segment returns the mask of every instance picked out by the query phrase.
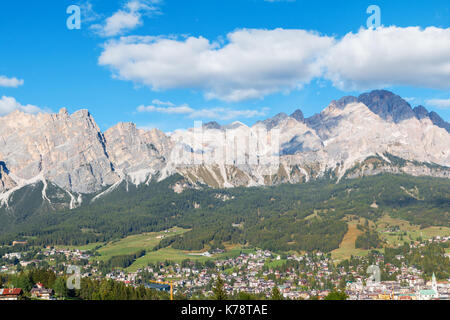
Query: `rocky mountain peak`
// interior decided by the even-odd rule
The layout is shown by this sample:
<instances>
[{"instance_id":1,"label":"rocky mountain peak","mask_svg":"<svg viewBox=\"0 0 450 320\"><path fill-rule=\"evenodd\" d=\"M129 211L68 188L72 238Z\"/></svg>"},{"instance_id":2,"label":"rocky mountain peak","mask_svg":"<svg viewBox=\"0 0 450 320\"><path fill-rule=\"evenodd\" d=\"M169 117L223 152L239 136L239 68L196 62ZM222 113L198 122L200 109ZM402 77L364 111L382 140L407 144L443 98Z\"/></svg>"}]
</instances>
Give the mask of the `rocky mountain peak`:
<instances>
[{"instance_id":1,"label":"rocky mountain peak","mask_svg":"<svg viewBox=\"0 0 450 320\"><path fill-rule=\"evenodd\" d=\"M257 124L261 123L262 124L266 127L267 130L271 130L272 129L281 123L281 122L289 117L287 114L282 112L283 113L280 113L271 118L267 119L263 121L259 121Z\"/></svg>"},{"instance_id":2,"label":"rocky mountain peak","mask_svg":"<svg viewBox=\"0 0 450 320\"><path fill-rule=\"evenodd\" d=\"M163 179L175 174L181 174L193 185L199 183L217 187L252 186L289 182L294 183L318 178L331 170L340 178L358 162L387 153L418 163L431 163L444 167L450 167L450 125L437 114L419 105L413 111L408 103L391 92L381 90L363 94L359 98L348 96L332 102L324 111L306 119L300 109L289 115L282 113L256 124L270 130L279 128L280 162L282 175L272 179L276 173L270 172L270 177L262 163L271 163L273 152L260 148L255 155L259 164L246 164L238 167L228 163L197 164L176 162L178 151L188 152L181 154L184 160L205 158L223 149L223 133L218 130L209 130L202 146L193 145L193 130L181 130L170 135L156 129L148 131L137 128L135 124L122 122L104 132L100 130L88 110L79 110L70 115L65 108L54 114L41 113L36 115L28 114L18 111L0 118L0 200L6 200L12 192L38 181L47 181L70 193L95 193L115 187L123 180L137 184L145 183L153 179ZM242 137L253 129L237 121L223 126L213 121L203 125L207 129L233 130ZM405 172L420 173L427 175L450 177L450 169L433 169L426 166L420 168L407 167ZM429 121L403 121L411 115L419 119L429 118L436 126L430 126Z\"/></svg>"},{"instance_id":3,"label":"rocky mountain peak","mask_svg":"<svg viewBox=\"0 0 450 320\"><path fill-rule=\"evenodd\" d=\"M435 112L434 111L430 112L424 107L421 105L417 106L413 110L417 118L420 120L427 118L431 120L433 124L439 127L447 130L447 132L450 132L450 123L449 123L444 120Z\"/></svg>"},{"instance_id":4,"label":"rocky mountain peak","mask_svg":"<svg viewBox=\"0 0 450 320\"><path fill-rule=\"evenodd\" d=\"M208 129L214 129L219 130L223 127L220 124L215 121L213 121L203 124L203 128Z\"/></svg>"},{"instance_id":5,"label":"rocky mountain peak","mask_svg":"<svg viewBox=\"0 0 450 320\"><path fill-rule=\"evenodd\" d=\"M295 110L290 116L290 117L295 119L296 120L300 122L304 122L305 119L304 116L303 112L299 109Z\"/></svg>"},{"instance_id":6,"label":"rocky mountain peak","mask_svg":"<svg viewBox=\"0 0 450 320\"><path fill-rule=\"evenodd\" d=\"M59 111L59 115L68 116L69 114L67 108L61 108Z\"/></svg>"},{"instance_id":7,"label":"rocky mountain peak","mask_svg":"<svg viewBox=\"0 0 450 320\"><path fill-rule=\"evenodd\" d=\"M439 127L446 129L450 134L450 123L447 122L442 119L436 112L432 111L433 112L430 112L428 116L433 123L434 124Z\"/></svg>"},{"instance_id":8,"label":"rocky mountain peak","mask_svg":"<svg viewBox=\"0 0 450 320\"><path fill-rule=\"evenodd\" d=\"M429 117L429 113L427 109L424 106L420 105L418 106L416 106L413 110L417 118L420 120L424 119Z\"/></svg>"},{"instance_id":9,"label":"rocky mountain peak","mask_svg":"<svg viewBox=\"0 0 450 320\"><path fill-rule=\"evenodd\" d=\"M347 96L343 97L341 99L332 101L331 104L332 105L337 108L341 109L345 108L345 106L351 103L359 102L358 101L358 99L356 97L352 96Z\"/></svg>"},{"instance_id":10,"label":"rocky mountain peak","mask_svg":"<svg viewBox=\"0 0 450 320\"><path fill-rule=\"evenodd\" d=\"M383 119L389 121L397 123L407 119L414 118L415 114L412 109L409 103L403 99L399 96L389 91L385 90L375 90L368 93L364 93L358 97L358 101L363 103L373 112L378 115Z\"/></svg>"}]
</instances>

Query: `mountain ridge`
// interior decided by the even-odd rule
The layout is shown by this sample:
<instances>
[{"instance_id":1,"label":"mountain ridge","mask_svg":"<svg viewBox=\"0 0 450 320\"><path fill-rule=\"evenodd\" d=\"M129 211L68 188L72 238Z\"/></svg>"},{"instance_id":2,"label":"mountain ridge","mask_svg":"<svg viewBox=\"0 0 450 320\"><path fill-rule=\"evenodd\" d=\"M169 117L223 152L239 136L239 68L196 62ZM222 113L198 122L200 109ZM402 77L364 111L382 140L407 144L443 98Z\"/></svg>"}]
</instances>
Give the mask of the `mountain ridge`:
<instances>
[{"instance_id":1,"label":"mountain ridge","mask_svg":"<svg viewBox=\"0 0 450 320\"><path fill-rule=\"evenodd\" d=\"M195 129L177 130L169 135L155 128L148 131L137 128L133 123L119 123L102 133L88 110L80 110L70 115L64 107L59 113L31 115L17 111L0 118L0 200L2 205L7 205L13 193L25 186L41 181L46 186L50 182L68 194L71 207L79 205L84 195L106 192L123 181L138 185L155 180L160 181L174 174L181 174L186 180L185 187L205 185L220 188L226 187L275 185L285 183L302 183L325 177L332 177L338 181L352 170L352 177L376 174L385 172L450 178L450 125L437 115L420 105L413 109L409 103L391 92L383 90L376 90L356 97L349 96L333 101L320 113L306 119L299 108L290 115L282 113L248 127L238 121L226 126L212 121L203 125L200 137ZM249 147L250 137L260 130L266 130L267 137L277 135L280 147L277 152L265 146L256 150L242 150L243 163L228 161L228 156L217 157L224 145L223 137L231 136L243 147ZM42 201L49 201L44 187L42 193ZM392 162L390 156L401 158L404 162Z\"/></svg>"}]
</instances>

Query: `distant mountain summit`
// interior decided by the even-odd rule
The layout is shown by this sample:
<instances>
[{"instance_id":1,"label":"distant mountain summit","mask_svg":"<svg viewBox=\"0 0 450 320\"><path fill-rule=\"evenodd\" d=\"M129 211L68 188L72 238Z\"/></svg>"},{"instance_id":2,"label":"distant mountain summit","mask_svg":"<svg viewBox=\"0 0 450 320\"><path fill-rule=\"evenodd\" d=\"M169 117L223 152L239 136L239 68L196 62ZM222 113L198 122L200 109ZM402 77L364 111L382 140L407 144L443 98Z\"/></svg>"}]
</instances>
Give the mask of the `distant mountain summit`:
<instances>
[{"instance_id":1,"label":"distant mountain summit","mask_svg":"<svg viewBox=\"0 0 450 320\"><path fill-rule=\"evenodd\" d=\"M432 122L432 123L441 128L443 128L450 132L450 123L449 123L445 121L435 112L434 111L430 112L424 107L420 105L420 106L415 107L413 110L417 118L420 120L427 118L429 118Z\"/></svg>"},{"instance_id":2,"label":"distant mountain summit","mask_svg":"<svg viewBox=\"0 0 450 320\"><path fill-rule=\"evenodd\" d=\"M265 120L263 121L257 122L262 124L267 128L265 129L270 130L279 125L282 121L290 117L285 113L279 113L273 117Z\"/></svg>"},{"instance_id":3,"label":"distant mountain summit","mask_svg":"<svg viewBox=\"0 0 450 320\"><path fill-rule=\"evenodd\" d=\"M450 133L450 123L445 121L435 112L429 112L424 106L420 105L413 109L409 103L398 95L386 90L374 90L374 91L360 95L359 97L347 96L330 103L338 108L343 108L350 103L360 102L367 106L370 110L385 120L397 123L407 119L416 118L420 120L428 118L437 126L445 129Z\"/></svg>"},{"instance_id":4,"label":"distant mountain summit","mask_svg":"<svg viewBox=\"0 0 450 320\"><path fill-rule=\"evenodd\" d=\"M45 207L75 207L86 201L96 201L123 182L139 185L155 180L161 181L176 174L183 176L186 182L173 188L179 192L188 187L201 187L205 185L218 188L242 186L261 186L288 183L302 183L318 179L332 179L355 178L389 172L419 176L450 177L450 125L434 112L430 112L422 106L412 108L408 102L390 91L376 90L357 97L349 96L333 101L320 113L306 119L300 109L289 115L282 113L249 127L237 121L228 125L221 125L213 121L203 125L203 135L199 138L197 130L177 130L169 135L157 129L147 131L138 129L133 123L120 123L104 132L100 130L88 110L80 110L70 115L65 108L56 114L31 115L17 111L0 118L0 206L12 208L27 187L33 186ZM232 154L224 154L224 137L234 137L227 145L237 147L248 163L229 162ZM269 136L255 143L256 149L248 149L255 128L268 130ZM276 141L280 144L277 152L269 148L267 144ZM273 164L274 155L277 159L275 171L267 171L267 167ZM204 162L207 157L214 158L213 162Z\"/></svg>"},{"instance_id":5,"label":"distant mountain summit","mask_svg":"<svg viewBox=\"0 0 450 320\"><path fill-rule=\"evenodd\" d=\"M290 117L295 119L296 120L300 122L304 122L305 119L304 116L303 112L299 109L298 109L293 113L292 113Z\"/></svg>"},{"instance_id":6,"label":"distant mountain summit","mask_svg":"<svg viewBox=\"0 0 450 320\"><path fill-rule=\"evenodd\" d=\"M409 103L407 102L399 96L389 91L383 90L376 90L369 93L364 93L358 97L358 101L366 105L369 109L382 118L389 121L393 121L398 124L401 121L415 117L415 114L412 109Z\"/></svg>"}]
</instances>

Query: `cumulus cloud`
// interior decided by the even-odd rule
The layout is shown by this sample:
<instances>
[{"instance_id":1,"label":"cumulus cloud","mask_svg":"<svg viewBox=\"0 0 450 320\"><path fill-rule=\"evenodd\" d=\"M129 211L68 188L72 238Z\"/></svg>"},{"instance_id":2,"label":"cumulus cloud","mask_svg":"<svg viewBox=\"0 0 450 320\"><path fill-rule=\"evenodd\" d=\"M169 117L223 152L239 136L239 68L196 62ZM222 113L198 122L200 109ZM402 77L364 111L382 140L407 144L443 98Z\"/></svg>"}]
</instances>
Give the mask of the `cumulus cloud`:
<instances>
[{"instance_id":1,"label":"cumulus cloud","mask_svg":"<svg viewBox=\"0 0 450 320\"><path fill-rule=\"evenodd\" d=\"M207 99L215 98L231 102L264 97L269 94L297 89L317 78L330 80L335 87L345 91L362 90L395 86L411 86L441 89L450 87L450 29L431 27L424 29L417 27L402 28L393 26L374 29L361 29L356 33L350 33L339 39L304 30L273 29L275 30L249 29L237 30L228 34L225 41L212 41L203 37L170 38L166 37L124 37L106 42L98 64L111 68L114 78L130 81L148 86L153 90L178 89L190 89L202 91Z\"/></svg>"},{"instance_id":2,"label":"cumulus cloud","mask_svg":"<svg viewBox=\"0 0 450 320\"><path fill-rule=\"evenodd\" d=\"M24 84L24 80L15 78L9 78L5 76L0 76L0 87L9 87L16 88Z\"/></svg>"},{"instance_id":3,"label":"cumulus cloud","mask_svg":"<svg viewBox=\"0 0 450 320\"><path fill-rule=\"evenodd\" d=\"M133 29L143 24L142 19L144 15L148 15L158 13L158 8L155 6L160 0L131 0L126 3L123 8L119 10L111 16L107 18L103 24L96 24L91 26L92 29L102 36L107 37L117 36Z\"/></svg>"},{"instance_id":4,"label":"cumulus cloud","mask_svg":"<svg viewBox=\"0 0 450 320\"><path fill-rule=\"evenodd\" d=\"M431 27L424 29L417 27L402 28L393 26L374 29L360 29L358 33L349 33L330 49L324 61L327 70L326 78L330 79L337 88L345 90L362 90L392 86L411 86L435 88L450 88L450 29Z\"/></svg>"},{"instance_id":5,"label":"cumulus cloud","mask_svg":"<svg viewBox=\"0 0 450 320\"><path fill-rule=\"evenodd\" d=\"M217 98L228 101L238 101L251 98L260 98L270 93L298 88L323 73L318 59L334 42L333 38L302 30L288 30L280 29L270 30L244 29L227 34L227 44L221 44L202 37L190 37L183 39L177 39L157 37L125 37L107 42L99 59L99 64L110 67L117 78L144 84L155 90L185 88L204 91L207 98Z\"/></svg>"},{"instance_id":6,"label":"cumulus cloud","mask_svg":"<svg viewBox=\"0 0 450 320\"><path fill-rule=\"evenodd\" d=\"M18 102L15 98L11 97L3 96L0 100L0 116L2 116L10 113L16 110L22 111L22 112L35 114L40 112L44 112L45 111L36 106L28 104L29 105L23 105Z\"/></svg>"},{"instance_id":7,"label":"cumulus cloud","mask_svg":"<svg viewBox=\"0 0 450 320\"><path fill-rule=\"evenodd\" d=\"M426 103L427 105L435 107L442 109L446 109L450 108L450 99L430 99L432 100L427 100Z\"/></svg>"}]
</instances>

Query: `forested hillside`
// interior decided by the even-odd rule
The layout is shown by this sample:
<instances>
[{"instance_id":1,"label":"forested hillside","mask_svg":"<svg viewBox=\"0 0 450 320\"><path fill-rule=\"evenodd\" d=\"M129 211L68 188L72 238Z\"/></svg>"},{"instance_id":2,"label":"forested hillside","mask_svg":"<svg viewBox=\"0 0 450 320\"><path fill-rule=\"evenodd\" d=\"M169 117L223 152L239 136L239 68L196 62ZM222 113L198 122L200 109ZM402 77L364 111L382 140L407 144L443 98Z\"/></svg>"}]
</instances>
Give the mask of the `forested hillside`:
<instances>
[{"instance_id":1,"label":"forested hillside","mask_svg":"<svg viewBox=\"0 0 450 320\"><path fill-rule=\"evenodd\" d=\"M322 180L298 185L287 184L271 187L220 189L205 188L201 190L189 189L179 194L173 191L172 186L183 177L173 176L161 182L139 187L124 182L112 192L94 202L73 210L40 211L27 216L25 208L20 216L13 216L5 207L0 211L1 244L26 237L30 243L78 245L121 238L127 235L164 230L176 226L192 230L182 235L164 239L158 247L171 246L176 249L199 250L207 246L220 248L225 243L246 243L270 250L320 250L328 252L339 247L348 227L343 218L348 215L362 217L374 221L386 213L424 227L433 226L450 226L450 179L422 178L399 175L381 175L341 181Z\"/></svg>"}]
</instances>

